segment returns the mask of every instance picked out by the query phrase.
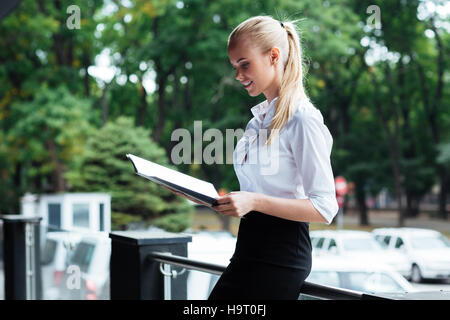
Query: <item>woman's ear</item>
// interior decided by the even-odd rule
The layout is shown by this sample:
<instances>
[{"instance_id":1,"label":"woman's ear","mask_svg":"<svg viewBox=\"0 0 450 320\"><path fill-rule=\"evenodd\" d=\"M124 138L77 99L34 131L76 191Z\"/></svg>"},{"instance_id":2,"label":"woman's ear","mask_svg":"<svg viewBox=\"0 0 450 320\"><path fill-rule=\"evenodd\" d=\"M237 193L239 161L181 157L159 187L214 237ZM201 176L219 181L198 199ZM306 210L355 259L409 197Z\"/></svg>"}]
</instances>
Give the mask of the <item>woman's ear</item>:
<instances>
[{"instance_id":1,"label":"woman's ear","mask_svg":"<svg viewBox=\"0 0 450 320\"><path fill-rule=\"evenodd\" d=\"M280 51L277 47L273 47L270 52L270 59L272 64L274 64L278 62L280 58Z\"/></svg>"}]
</instances>

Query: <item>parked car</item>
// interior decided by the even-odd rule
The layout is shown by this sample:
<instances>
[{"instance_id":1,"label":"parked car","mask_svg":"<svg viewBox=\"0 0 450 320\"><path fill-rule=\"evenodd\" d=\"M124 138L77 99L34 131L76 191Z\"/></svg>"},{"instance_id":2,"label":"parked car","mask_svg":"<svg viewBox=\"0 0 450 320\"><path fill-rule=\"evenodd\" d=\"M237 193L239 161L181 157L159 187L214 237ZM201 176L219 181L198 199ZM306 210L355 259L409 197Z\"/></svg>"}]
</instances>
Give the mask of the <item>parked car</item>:
<instances>
[{"instance_id":1,"label":"parked car","mask_svg":"<svg viewBox=\"0 0 450 320\"><path fill-rule=\"evenodd\" d=\"M424 279L450 279L450 241L439 232L431 229L409 228L377 228L372 231L375 239L389 248L406 254L409 258L411 262L410 266L411 272L411 281L416 282L420 282Z\"/></svg>"},{"instance_id":2,"label":"parked car","mask_svg":"<svg viewBox=\"0 0 450 320\"><path fill-rule=\"evenodd\" d=\"M62 280L64 271L70 258L74 251L75 247L79 242L83 234L75 232L59 231L57 232L48 232L46 235L43 246L41 248L41 267L43 300L53 300L58 298L59 292L59 286Z\"/></svg>"},{"instance_id":3,"label":"parked car","mask_svg":"<svg viewBox=\"0 0 450 320\"><path fill-rule=\"evenodd\" d=\"M109 296L110 274L109 270L111 253L111 240L105 232L90 233L82 238L76 247L64 274L60 287L61 298L64 300L109 300Z\"/></svg>"},{"instance_id":4,"label":"parked car","mask_svg":"<svg viewBox=\"0 0 450 320\"><path fill-rule=\"evenodd\" d=\"M354 261L361 261L368 264L379 262L389 265L406 278L410 277L411 273L410 261L406 255L392 250L384 250L380 244L375 240L370 232L351 230L319 230L309 232L312 244L314 256L331 255L346 256Z\"/></svg>"},{"instance_id":5,"label":"parked car","mask_svg":"<svg viewBox=\"0 0 450 320\"><path fill-rule=\"evenodd\" d=\"M371 294L392 293L400 293L413 292L417 291L404 277L388 265L381 263L365 263L360 260L355 260L340 256L314 256L312 262L312 270L306 281L313 283L325 285L340 288L353 290Z\"/></svg>"},{"instance_id":6,"label":"parked car","mask_svg":"<svg viewBox=\"0 0 450 320\"><path fill-rule=\"evenodd\" d=\"M229 264L229 260L234 253L236 242L236 238L230 232L201 231L200 232L192 234L192 242L188 243L188 258L225 266ZM211 291L215 285L219 277L218 275L194 270L189 270L187 285L187 300L203 300L207 299Z\"/></svg>"}]
</instances>

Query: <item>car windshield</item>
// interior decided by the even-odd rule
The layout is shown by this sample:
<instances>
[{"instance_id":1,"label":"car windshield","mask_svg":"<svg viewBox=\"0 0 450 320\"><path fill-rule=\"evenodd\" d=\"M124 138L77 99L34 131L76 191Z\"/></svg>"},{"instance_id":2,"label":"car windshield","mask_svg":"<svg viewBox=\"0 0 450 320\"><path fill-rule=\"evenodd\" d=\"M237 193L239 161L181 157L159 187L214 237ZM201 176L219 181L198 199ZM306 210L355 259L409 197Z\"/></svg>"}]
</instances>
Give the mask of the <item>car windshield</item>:
<instances>
[{"instance_id":1,"label":"car windshield","mask_svg":"<svg viewBox=\"0 0 450 320\"><path fill-rule=\"evenodd\" d=\"M449 248L450 246L450 241L443 236L441 235L442 236L426 237L412 237L411 240L411 246L415 249L432 249Z\"/></svg>"},{"instance_id":2,"label":"car windshield","mask_svg":"<svg viewBox=\"0 0 450 320\"><path fill-rule=\"evenodd\" d=\"M71 264L78 265L83 272L85 272L88 270L93 254L95 248L94 244L84 242L80 242L76 248L71 260Z\"/></svg>"},{"instance_id":3,"label":"car windshield","mask_svg":"<svg viewBox=\"0 0 450 320\"><path fill-rule=\"evenodd\" d=\"M381 247L374 239L370 238L358 238L354 237L356 238L351 238L343 239L342 242L343 247L344 251L362 251L379 250L382 248Z\"/></svg>"},{"instance_id":4,"label":"car windshield","mask_svg":"<svg viewBox=\"0 0 450 320\"><path fill-rule=\"evenodd\" d=\"M383 292L387 293L404 292L404 289L392 278L388 275L383 273L375 272L346 272L342 274L345 284L343 287L347 289L355 290L365 292L370 292L379 293Z\"/></svg>"},{"instance_id":5,"label":"car windshield","mask_svg":"<svg viewBox=\"0 0 450 320\"><path fill-rule=\"evenodd\" d=\"M50 239L46 239L46 240L41 253L41 264L43 265L47 265L51 263L55 257L56 249L57 244L55 240Z\"/></svg>"}]
</instances>

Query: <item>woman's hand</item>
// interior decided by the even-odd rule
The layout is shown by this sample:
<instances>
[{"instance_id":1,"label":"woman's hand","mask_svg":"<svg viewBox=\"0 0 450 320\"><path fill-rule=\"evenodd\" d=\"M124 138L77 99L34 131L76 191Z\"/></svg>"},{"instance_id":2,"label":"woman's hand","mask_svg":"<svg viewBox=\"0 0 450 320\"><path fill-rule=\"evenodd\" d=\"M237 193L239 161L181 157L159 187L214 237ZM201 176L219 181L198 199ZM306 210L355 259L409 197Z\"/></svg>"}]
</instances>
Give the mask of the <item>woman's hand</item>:
<instances>
[{"instance_id":1,"label":"woman's hand","mask_svg":"<svg viewBox=\"0 0 450 320\"><path fill-rule=\"evenodd\" d=\"M217 199L218 204L211 207L211 208L220 213L225 215L230 216L241 218L250 211L254 210L254 206L256 199L256 193L243 191L238 191L232 192L218 198Z\"/></svg>"}]
</instances>

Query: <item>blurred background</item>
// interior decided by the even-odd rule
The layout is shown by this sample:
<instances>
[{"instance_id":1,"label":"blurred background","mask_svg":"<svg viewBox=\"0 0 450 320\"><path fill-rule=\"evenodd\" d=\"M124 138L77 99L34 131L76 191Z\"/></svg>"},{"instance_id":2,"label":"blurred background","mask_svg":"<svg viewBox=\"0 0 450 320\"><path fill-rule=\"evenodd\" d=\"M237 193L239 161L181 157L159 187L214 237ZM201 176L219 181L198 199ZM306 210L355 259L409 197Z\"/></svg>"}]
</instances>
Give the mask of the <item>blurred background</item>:
<instances>
[{"instance_id":1,"label":"blurred background","mask_svg":"<svg viewBox=\"0 0 450 320\"><path fill-rule=\"evenodd\" d=\"M411 227L431 229L440 232L443 247L448 249L450 198L450 95L449 89L450 7L448 1L399 1L243 0L151 0L90 0L64 1L25 0L2 2L0 20L0 214L42 215L42 263L50 265L59 244L64 248L58 268L53 265L48 275L53 288L64 282L65 268L94 256L96 246L104 246L102 272L108 269L108 232L112 230L146 230L158 228L173 232L224 232L232 238L236 235L239 221L233 218L224 218L207 208L199 207L136 175L125 154L132 153L212 183L221 194L240 189L231 161L224 158L222 163L173 164L171 158L173 147L179 142L171 140L173 130L184 127L194 136L194 121L202 121L202 131L215 127L225 135L225 129L244 129L251 116L250 108L263 100L264 96L250 97L236 80L227 56L227 37L234 27L252 15L269 15L284 21L297 19L307 73L304 84L313 103L321 112L334 139L332 162L334 174L345 178L346 184L339 221L329 226L312 224L310 229L350 229L373 233L373 229ZM85 294L83 298L107 297L108 289L100 279L86 282L93 292L102 289L105 294ZM443 262L445 266L442 278L450 278L450 262ZM48 298L59 298L59 291L50 291ZM91 236L81 247L77 246L84 236ZM390 243L378 234L377 241ZM203 141L202 151L211 142ZM413 271L412 261L407 269Z\"/></svg>"}]
</instances>

